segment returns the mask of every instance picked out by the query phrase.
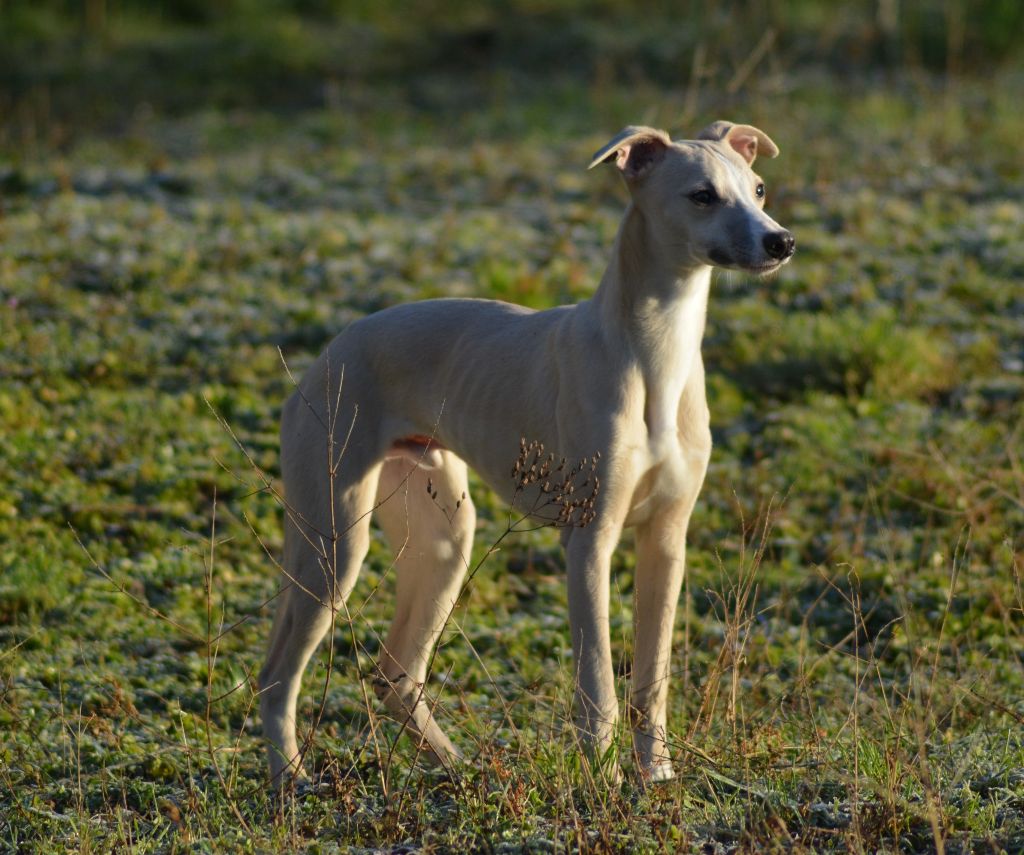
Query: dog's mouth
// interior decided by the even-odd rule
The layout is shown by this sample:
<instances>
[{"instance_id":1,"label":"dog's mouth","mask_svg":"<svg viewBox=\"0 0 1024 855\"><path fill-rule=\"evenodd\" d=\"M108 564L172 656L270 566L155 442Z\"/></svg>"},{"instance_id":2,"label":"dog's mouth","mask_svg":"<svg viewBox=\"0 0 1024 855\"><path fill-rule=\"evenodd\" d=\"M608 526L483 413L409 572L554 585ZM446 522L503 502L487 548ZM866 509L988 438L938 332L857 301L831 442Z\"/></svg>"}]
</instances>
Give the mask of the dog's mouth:
<instances>
[{"instance_id":1,"label":"dog's mouth","mask_svg":"<svg viewBox=\"0 0 1024 855\"><path fill-rule=\"evenodd\" d=\"M788 258L781 260L773 260L757 264L743 264L737 265L737 269L743 270L746 272L761 276L766 276L779 270L789 259Z\"/></svg>"},{"instance_id":2,"label":"dog's mouth","mask_svg":"<svg viewBox=\"0 0 1024 855\"><path fill-rule=\"evenodd\" d=\"M775 272L788 262L791 256L779 259L770 258L762 260L754 260L743 258L737 258L718 248L713 248L708 253L708 258L714 266L725 269L737 270L761 276L768 275Z\"/></svg>"}]
</instances>

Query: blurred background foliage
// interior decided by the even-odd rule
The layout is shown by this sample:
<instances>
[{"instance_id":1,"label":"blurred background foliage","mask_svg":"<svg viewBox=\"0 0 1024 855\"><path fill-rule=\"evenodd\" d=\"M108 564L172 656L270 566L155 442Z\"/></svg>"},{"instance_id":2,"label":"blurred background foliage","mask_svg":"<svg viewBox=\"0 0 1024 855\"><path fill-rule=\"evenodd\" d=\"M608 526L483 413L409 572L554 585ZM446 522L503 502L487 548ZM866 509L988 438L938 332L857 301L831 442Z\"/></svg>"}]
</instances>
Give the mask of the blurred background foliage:
<instances>
[{"instance_id":1,"label":"blurred background foliage","mask_svg":"<svg viewBox=\"0 0 1024 855\"><path fill-rule=\"evenodd\" d=\"M897 71L950 75L986 75L1021 63L1024 4L1016 0L856 0L839 4L808 0L758 0L625 2L570 0L411 0L222 0L0 0L0 127L23 135L41 127L58 144L66 130L54 116L67 117L78 128L119 119L142 103L160 113L250 106L292 108L349 106L366 87L396 84L398 97L436 112L510 87L528 93L559 79L603 88L612 84L711 85L732 93L758 75L884 75ZM462 85L449 92L436 84L451 75L474 77L478 90Z\"/></svg>"}]
</instances>

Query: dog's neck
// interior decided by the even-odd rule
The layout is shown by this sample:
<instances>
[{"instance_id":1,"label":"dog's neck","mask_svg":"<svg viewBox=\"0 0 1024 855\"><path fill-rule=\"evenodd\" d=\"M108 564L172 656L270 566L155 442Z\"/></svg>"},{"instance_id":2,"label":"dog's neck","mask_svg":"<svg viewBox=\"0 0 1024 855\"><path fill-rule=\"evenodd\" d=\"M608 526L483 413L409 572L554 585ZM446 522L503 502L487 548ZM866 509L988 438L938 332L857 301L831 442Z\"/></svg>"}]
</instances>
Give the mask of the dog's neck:
<instances>
[{"instance_id":1,"label":"dog's neck","mask_svg":"<svg viewBox=\"0 0 1024 855\"><path fill-rule=\"evenodd\" d=\"M643 212L631 203L617 234L611 261L593 298L603 332L623 340L643 379L644 393L644 419L652 448L661 448L666 441L674 440L677 430L679 403L688 380L697 364L705 324L711 268L697 263L682 269L664 259L665 253L649 230Z\"/></svg>"},{"instance_id":2,"label":"dog's neck","mask_svg":"<svg viewBox=\"0 0 1024 855\"><path fill-rule=\"evenodd\" d=\"M668 263L648 229L643 213L631 203L620 227L614 246L612 259L593 298L604 331L624 338L643 376L646 394L645 419L652 434L675 430L677 406L684 386L697 361L704 330L711 271L709 266L697 263L683 269Z\"/></svg>"}]
</instances>

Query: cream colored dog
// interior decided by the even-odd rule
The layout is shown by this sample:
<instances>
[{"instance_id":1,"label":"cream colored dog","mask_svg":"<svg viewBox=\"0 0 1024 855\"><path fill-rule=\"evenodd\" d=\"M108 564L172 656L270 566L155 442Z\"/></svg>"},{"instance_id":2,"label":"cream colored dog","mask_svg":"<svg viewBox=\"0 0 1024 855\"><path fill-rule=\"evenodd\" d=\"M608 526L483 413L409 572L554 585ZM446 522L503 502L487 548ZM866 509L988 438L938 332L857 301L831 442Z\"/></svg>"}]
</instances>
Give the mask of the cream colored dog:
<instances>
[{"instance_id":1,"label":"cream colored dog","mask_svg":"<svg viewBox=\"0 0 1024 855\"><path fill-rule=\"evenodd\" d=\"M595 460L601 487L592 500L572 503L557 464L516 491L517 504L526 510L558 506L567 561L569 615L577 675L577 725L584 742L601 755L611 746L618 710L609 635L610 560L625 525L636 527L635 650L629 710L637 768L649 780L666 780L674 776L665 732L672 629L683 574L686 530L708 464L711 442L701 349L712 266L764 273L777 270L793 253L795 239L764 212L764 183L750 168L758 152L774 158L778 149L762 130L716 121L691 141L673 142L663 131L629 126L595 154L591 166L614 160L632 195L608 267L592 300L540 312L486 299L437 299L390 308L351 324L319 357L283 410L282 469L287 501L283 591L261 677L261 709L274 784L301 771L302 754L295 734L297 698L305 665L352 589L368 548L371 511L396 551L397 608L380 656L376 694L435 758L446 765L460 756L436 722L423 692L432 651L457 599L470 555L476 515L467 499L467 463L501 496L525 479L509 475L525 437L570 460Z\"/></svg>"}]
</instances>

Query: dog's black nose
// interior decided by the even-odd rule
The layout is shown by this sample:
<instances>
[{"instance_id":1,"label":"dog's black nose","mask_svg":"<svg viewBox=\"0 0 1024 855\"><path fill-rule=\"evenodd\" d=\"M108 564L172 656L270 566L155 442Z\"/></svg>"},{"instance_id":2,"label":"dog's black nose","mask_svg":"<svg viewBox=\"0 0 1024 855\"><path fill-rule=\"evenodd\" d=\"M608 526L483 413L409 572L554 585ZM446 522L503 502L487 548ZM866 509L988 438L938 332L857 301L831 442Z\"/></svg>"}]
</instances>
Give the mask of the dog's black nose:
<instances>
[{"instance_id":1,"label":"dog's black nose","mask_svg":"<svg viewBox=\"0 0 1024 855\"><path fill-rule=\"evenodd\" d=\"M787 231L780 231L766 234L763 239L763 245L765 250L770 257L775 259L782 260L788 258L793 254L795 247L795 239L791 233Z\"/></svg>"}]
</instances>

